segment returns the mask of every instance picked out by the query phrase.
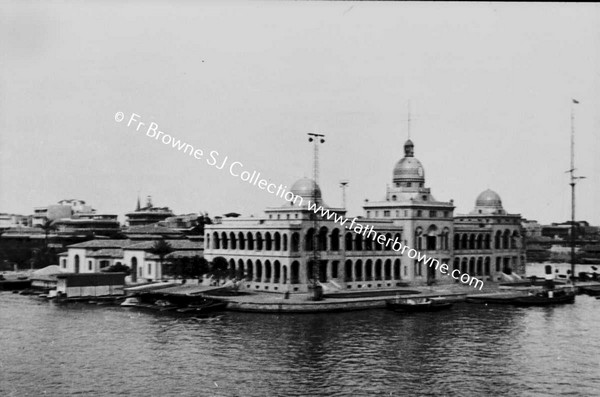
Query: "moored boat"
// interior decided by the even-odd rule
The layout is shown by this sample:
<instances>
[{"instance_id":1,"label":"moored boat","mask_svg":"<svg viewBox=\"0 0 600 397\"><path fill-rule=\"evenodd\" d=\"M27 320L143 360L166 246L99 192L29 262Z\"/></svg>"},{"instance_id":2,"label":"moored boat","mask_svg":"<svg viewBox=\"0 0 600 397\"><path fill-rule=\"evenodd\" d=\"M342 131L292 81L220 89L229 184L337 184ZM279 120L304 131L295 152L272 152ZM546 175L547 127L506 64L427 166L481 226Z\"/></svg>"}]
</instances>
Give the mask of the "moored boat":
<instances>
[{"instance_id":1,"label":"moored boat","mask_svg":"<svg viewBox=\"0 0 600 397\"><path fill-rule=\"evenodd\" d=\"M386 301L386 308L399 312L434 312L449 309L452 307L453 303L441 300L437 300L426 298L409 298L405 299L398 299Z\"/></svg>"},{"instance_id":2,"label":"moored boat","mask_svg":"<svg viewBox=\"0 0 600 397\"><path fill-rule=\"evenodd\" d=\"M586 294L590 296L600 296L600 285L593 285L589 286L579 286L579 288L580 292Z\"/></svg>"},{"instance_id":3,"label":"moored boat","mask_svg":"<svg viewBox=\"0 0 600 397\"><path fill-rule=\"evenodd\" d=\"M214 301L209 301L205 303L200 304L190 305L188 307L182 308L176 310L181 313L192 314L196 314L194 315L201 314L210 313L223 310L227 307L227 302L212 300Z\"/></svg>"},{"instance_id":4,"label":"moored boat","mask_svg":"<svg viewBox=\"0 0 600 397\"><path fill-rule=\"evenodd\" d=\"M517 306L543 306L559 304L574 303L575 299L575 292L571 290L562 289L558 290L545 290L526 296L514 298L511 302Z\"/></svg>"}]
</instances>

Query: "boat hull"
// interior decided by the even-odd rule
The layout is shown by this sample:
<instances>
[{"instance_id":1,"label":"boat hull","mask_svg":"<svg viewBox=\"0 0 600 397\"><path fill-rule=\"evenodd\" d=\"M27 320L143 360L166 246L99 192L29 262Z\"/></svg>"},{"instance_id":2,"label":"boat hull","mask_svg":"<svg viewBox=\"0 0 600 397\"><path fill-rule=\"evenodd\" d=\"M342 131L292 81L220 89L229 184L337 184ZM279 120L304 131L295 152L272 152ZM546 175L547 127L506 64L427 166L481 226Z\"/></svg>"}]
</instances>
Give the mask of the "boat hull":
<instances>
[{"instance_id":1,"label":"boat hull","mask_svg":"<svg viewBox=\"0 0 600 397\"><path fill-rule=\"evenodd\" d=\"M386 307L391 310L398 312L434 312L446 310L452 307L453 303L443 302L432 302L412 304L406 303L387 302Z\"/></svg>"},{"instance_id":2,"label":"boat hull","mask_svg":"<svg viewBox=\"0 0 600 397\"><path fill-rule=\"evenodd\" d=\"M525 297L515 298L513 299L512 303L517 306L545 306L561 304L565 304L574 303L575 299L575 294L569 294L564 296L552 297L553 298L547 297L529 296Z\"/></svg>"}]
</instances>

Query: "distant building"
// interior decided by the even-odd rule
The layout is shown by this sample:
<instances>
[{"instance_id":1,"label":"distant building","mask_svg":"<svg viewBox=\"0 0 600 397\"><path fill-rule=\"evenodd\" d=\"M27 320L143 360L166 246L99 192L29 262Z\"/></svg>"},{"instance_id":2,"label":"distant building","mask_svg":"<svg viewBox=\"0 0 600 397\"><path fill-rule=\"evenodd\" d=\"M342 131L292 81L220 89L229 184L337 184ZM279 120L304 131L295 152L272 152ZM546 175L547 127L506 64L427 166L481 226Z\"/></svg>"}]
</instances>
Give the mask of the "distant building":
<instances>
[{"instance_id":1,"label":"distant building","mask_svg":"<svg viewBox=\"0 0 600 397\"><path fill-rule=\"evenodd\" d=\"M182 239L186 238L185 234L181 231L176 229L160 225L160 223L155 223L155 224L127 227L122 230L122 234L127 238L133 240L154 240L163 238L166 239Z\"/></svg>"},{"instance_id":2,"label":"distant building","mask_svg":"<svg viewBox=\"0 0 600 397\"><path fill-rule=\"evenodd\" d=\"M542 236L542 227L536 220L532 220L522 219L521 224L523 231L525 237L530 238L538 238Z\"/></svg>"},{"instance_id":3,"label":"distant building","mask_svg":"<svg viewBox=\"0 0 600 397\"><path fill-rule=\"evenodd\" d=\"M121 227L116 215L108 214L103 214L87 213L83 214L75 213L72 218L59 219L54 222L58 235L81 236L81 237L90 236L112 236L121 231Z\"/></svg>"},{"instance_id":4,"label":"distant building","mask_svg":"<svg viewBox=\"0 0 600 397\"><path fill-rule=\"evenodd\" d=\"M32 226L42 226L47 220L54 221L61 219L70 218L75 214L81 214L79 213L90 214L95 213L95 210L90 206L85 204L85 201L76 199L65 199L58 202L58 204L54 204L44 207L38 207L34 208L34 212L32 220Z\"/></svg>"},{"instance_id":5,"label":"distant building","mask_svg":"<svg viewBox=\"0 0 600 397\"><path fill-rule=\"evenodd\" d=\"M151 252L156 240L139 241L126 239L116 239L102 240L98 239L71 245L67 247L67 251L59 255L60 269L66 272L78 274L98 273L111 266L120 264L127 266L131 269L131 274L128 278L129 282L152 281L161 280L163 276L163 270L160 265L160 258ZM165 262L173 258L203 256L204 245L202 241L195 241L184 239L165 240L174 250L165 257Z\"/></svg>"},{"instance_id":6,"label":"distant building","mask_svg":"<svg viewBox=\"0 0 600 397\"><path fill-rule=\"evenodd\" d=\"M0 213L0 231L12 228L21 227L27 227L31 225L31 217L29 216L14 214Z\"/></svg>"},{"instance_id":7,"label":"distant building","mask_svg":"<svg viewBox=\"0 0 600 397\"><path fill-rule=\"evenodd\" d=\"M141 226L154 224L174 216L174 213L167 207L154 207L150 196L148 196L146 206L144 207L140 207L140 203L138 199L136 210L126 214L126 226Z\"/></svg>"}]
</instances>

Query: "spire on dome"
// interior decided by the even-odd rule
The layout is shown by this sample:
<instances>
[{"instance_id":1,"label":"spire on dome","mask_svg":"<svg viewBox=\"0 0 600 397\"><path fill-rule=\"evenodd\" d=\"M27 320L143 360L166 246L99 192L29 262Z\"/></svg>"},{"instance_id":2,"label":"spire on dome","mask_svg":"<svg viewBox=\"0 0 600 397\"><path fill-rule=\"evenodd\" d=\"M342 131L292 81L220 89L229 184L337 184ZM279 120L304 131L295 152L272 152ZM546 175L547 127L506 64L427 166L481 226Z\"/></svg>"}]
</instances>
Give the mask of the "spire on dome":
<instances>
[{"instance_id":1,"label":"spire on dome","mask_svg":"<svg viewBox=\"0 0 600 397\"><path fill-rule=\"evenodd\" d=\"M413 142L409 139L408 139L405 144L404 147L405 157L414 157L414 146Z\"/></svg>"}]
</instances>

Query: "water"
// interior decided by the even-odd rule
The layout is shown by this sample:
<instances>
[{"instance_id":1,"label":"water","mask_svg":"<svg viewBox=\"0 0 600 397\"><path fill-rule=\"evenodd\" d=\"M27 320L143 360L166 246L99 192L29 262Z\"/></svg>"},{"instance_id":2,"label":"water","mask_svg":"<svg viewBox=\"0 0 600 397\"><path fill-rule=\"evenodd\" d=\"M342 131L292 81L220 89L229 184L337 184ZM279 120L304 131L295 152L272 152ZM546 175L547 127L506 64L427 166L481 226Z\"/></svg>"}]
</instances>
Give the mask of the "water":
<instances>
[{"instance_id":1,"label":"water","mask_svg":"<svg viewBox=\"0 0 600 397\"><path fill-rule=\"evenodd\" d=\"M229 313L210 319L187 318L123 308L83 304L57 305L31 297L2 292L0 298L0 396L103 396L107 395L258 396L501 396L599 395L600 386L600 300L578 295L575 305L544 308L520 308L461 304L446 312L401 315L383 310L317 315L281 315Z\"/></svg>"}]
</instances>

